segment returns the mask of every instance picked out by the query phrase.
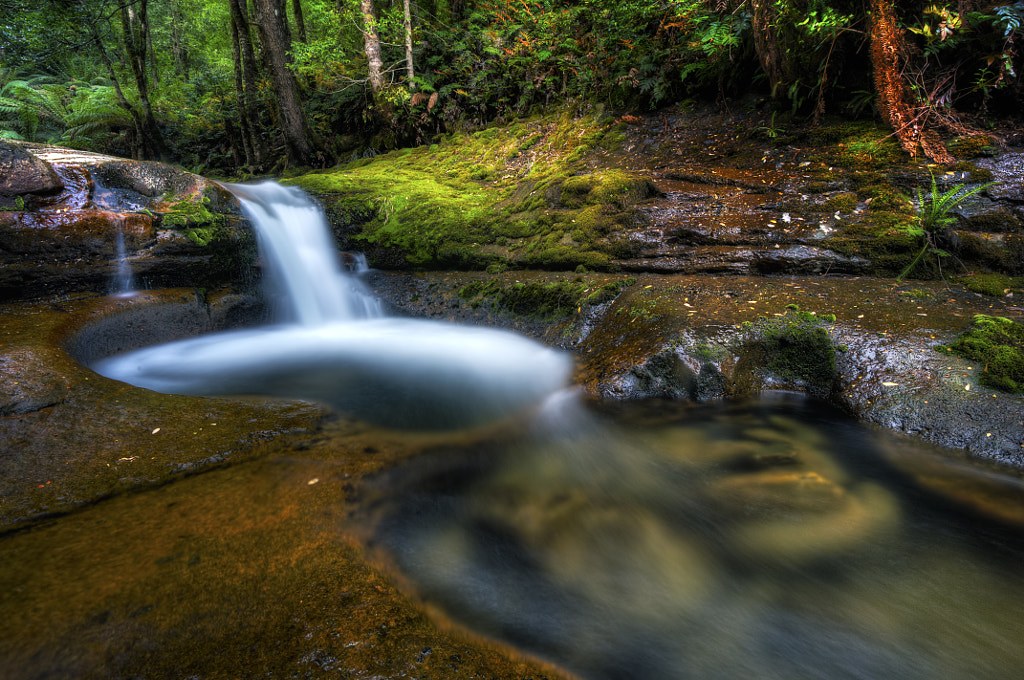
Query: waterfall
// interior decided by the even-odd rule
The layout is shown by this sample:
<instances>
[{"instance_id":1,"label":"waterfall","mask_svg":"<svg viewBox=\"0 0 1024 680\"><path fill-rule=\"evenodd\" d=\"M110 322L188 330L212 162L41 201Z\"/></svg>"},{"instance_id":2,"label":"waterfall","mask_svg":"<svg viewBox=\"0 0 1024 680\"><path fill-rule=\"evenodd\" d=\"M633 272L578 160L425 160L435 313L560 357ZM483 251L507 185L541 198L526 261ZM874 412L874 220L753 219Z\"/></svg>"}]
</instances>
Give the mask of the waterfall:
<instances>
[{"instance_id":1,"label":"waterfall","mask_svg":"<svg viewBox=\"0 0 1024 680\"><path fill-rule=\"evenodd\" d=\"M127 297L134 294L134 284L132 272L125 244L123 225L119 219L115 245L117 263L111 286L111 294L120 297Z\"/></svg>"},{"instance_id":2,"label":"waterfall","mask_svg":"<svg viewBox=\"0 0 1024 680\"><path fill-rule=\"evenodd\" d=\"M298 188L283 186L274 182L264 182L256 185L221 184L238 198L244 212L256 229L262 258L270 264L271 276L282 290L288 314L301 325L310 326L333 322L378 317L382 315L380 302L369 293L358 278L343 271L322 209Z\"/></svg>"},{"instance_id":3,"label":"waterfall","mask_svg":"<svg viewBox=\"0 0 1024 680\"><path fill-rule=\"evenodd\" d=\"M372 423L408 429L447 429L473 426L503 418L537 405L568 384L572 369L572 359L523 336L499 330L382 315L380 302L364 287L357 274L366 261L353 256L346 272L339 260L323 212L300 190L271 183L227 186L238 198L257 231L269 281L281 291L288 321L264 327L214 334L148 348L98 361L91 368L105 376L164 393L200 395L261 395L315 400Z\"/></svg>"}]
</instances>

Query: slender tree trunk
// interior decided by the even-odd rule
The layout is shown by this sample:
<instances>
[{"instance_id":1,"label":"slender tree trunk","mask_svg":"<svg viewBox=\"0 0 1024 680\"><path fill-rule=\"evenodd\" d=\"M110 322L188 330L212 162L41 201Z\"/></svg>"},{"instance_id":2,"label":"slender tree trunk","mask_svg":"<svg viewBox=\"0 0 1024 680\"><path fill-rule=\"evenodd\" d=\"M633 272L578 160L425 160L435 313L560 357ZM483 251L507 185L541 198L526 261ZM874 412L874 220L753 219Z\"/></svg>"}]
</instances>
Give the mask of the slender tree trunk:
<instances>
[{"instance_id":1,"label":"slender tree trunk","mask_svg":"<svg viewBox=\"0 0 1024 680\"><path fill-rule=\"evenodd\" d=\"M82 13L92 35L92 44L96 45L96 50L99 54L99 59L102 63L118 97L118 103L131 117L135 133L135 140L130 143L133 158L140 160L142 156L142 120L138 112L125 95L110 57L106 52L96 19L86 11Z\"/></svg>"},{"instance_id":2,"label":"slender tree trunk","mask_svg":"<svg viewBox=\"0 0 1024 680\"><path fill-rule=\"evenodd\" d=\"M182 30L185 20L181 7L180 0L173 0L171 11L171 29L172 51L175 67L175 75L183 78L186 82L190 82L190 73L189 54L182 35Z\"/></svg>"},{"instance_id":3,"label":"slender tree trunk","mask_svg":"<svg viewBox=\"0 0 1024 680\"><path fill-rule=\"evenodd\" d=\"M297 34L298 35L297 40L303 43L307 43L307 36L303 12L300 0L292 0L293 15Z\"/></svg>"},{"instance_id":4,"label":"slender tree trunk","mask_svg":"<svg viewBox=\"0 0 1024 680\"><path fill-rule=\"evenodd\" d=\"M149 97L147 70L148 0L141 0L137 12L136 7L121 5L122 38L129 65L135 80L142 109L141 116L141 130L144 155L166 161L169 156L164 140L154 117Z\"/></svg>"},{"instance_id":5,"label":"slender tree trunk","mask_svg":"<svg viewBox=\"0 0 1024 680\"><path fill-rule=\"evenodd\" d=\"M256 162L252 142L251 123L249 113L248 99L243 80L243 69L239 35L240 29L233 14L231 21L232 49L235 87L239 118L240 135L246 164L252 170Z\"/></svg>"},{"instance_id":6,"label":"slender tree trunk","mask_svg":"<svg viewBox=\"0 0 1024 680\"><path fill-rule=\"evenodd\" d=\"M360 5L363 21L363 27L364 47L368 62L368 77L375 102L384 87L383 70L379 37L377 31L377 21L376 12L372 0L360 0Z\"/></svg>"},{"instance_id":7,"label":"slender tree trunk","mask_svg":"<svg viewBox=\"0 0 1024 680\"><path fill-rule=\"evenodd\" d=\"M871 0L870 51L878 109L885 120L893 129L903 149L913 156L917 155L919 148L930 158L938 163L949 164L954 160L944 147L935 132L927 128L926 113L908 87L902 75L902 67L904 63L904 35L897 22L894 5L890 0Z\"/></svg>"},{"instance_id":8,"label":"slender tree trunk","mask_svg":"<svg viewBox=\"0 0 1024 680\"><path fill-rule=\"evenodd\" d=\"M310 132L301 104L297 80L290 69L287 51L290 46L284 9L276 0L255 0L254 4L263 51L264 59L274 89L280 128L285 140L286 153L290 164L306 166L310 165L313 155L310 143Z\"/></svg>"},{"instance_id":9,"label":"slender tree trunk","mask_svg":"<svg viewBox=\"0 0 1024 680\"><path fill-rule=\"evenodd\" d=\"M407 73L407 84L410 91L415 90L415 78L413 55L412 32L412 21L411 0L404 0L404 25Z\"/></svg>"},{"instance_id":10,"label":"slender tree trunk","mask_svg":"<svg viewBox=\"0 0 1024 680\"><path fill-rule=\"evenodd\" d=\"M154 85L159 85L160 80L159 71L156 54L153 48L152 35L148 21L145 24L145 36L148 55L148 59Z\"/></svg>"},{"instance_id":11,"label":"slender tree trunk","mask_svg":"<svg viewBox=\"0 0 1024 680\"><path fill-rule=\"evenodd\" d=\"M245 0L229 0L232 21L237 30L234 34L238 41L240 56L239 60L242 94L239 104L243 111L242 116L246 120L248 136L248 142L252 155L252 163L258 167L263 165L268 155L257 125L257 118L254 111L257 73L257 64L251 37L250 25L246 8Z\"/></svg>"}]
</instances>

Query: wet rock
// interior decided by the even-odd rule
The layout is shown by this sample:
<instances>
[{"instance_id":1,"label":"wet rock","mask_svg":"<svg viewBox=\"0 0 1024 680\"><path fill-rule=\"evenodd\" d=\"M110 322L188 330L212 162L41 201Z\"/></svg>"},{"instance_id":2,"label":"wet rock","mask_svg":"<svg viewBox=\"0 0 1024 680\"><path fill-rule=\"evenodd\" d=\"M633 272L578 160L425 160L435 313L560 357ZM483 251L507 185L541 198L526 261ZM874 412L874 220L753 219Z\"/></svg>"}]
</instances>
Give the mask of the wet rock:
<instances>
[{"instance_id":1,"label":"wet rock","mask_svg":"<svg viewBox=\"0 0 1024 680\"><path fill-rule=\"evenodd\" d=\"M158 197L169 192L176 194L191 194L204 188L210 183L204 178L163 163L148 161L118 160L101 163L96 169L96 176L106 187L130 190L149 198Z\"/></svg>"},{"instance_id":2,"label":"wet rock","mask_svg":"<svg viewBox=\"0 0 1024 680\"><path fill-rule=\"evenodd\" d=\"M167 482L171 478L259 455L258 442L289 432L312 429L323 415L322 409L308 402L208 399L160 394L103 378L83 364L103 354L208 329L213 317L193 291L169 291L127 299L86 298L75 301L10 305L4 307L4 344L0 349L0 531L54 513L61 513L116 493Z\"/></svg>"},{"instance_id":3,"label":"wet rock","mask_svg":"<svg viewBox=\"0 0 1024 680\"><path fill-rule=\"evenodd\" d=\"M18 145L7 141L0 140L0 195L19 195L33 193L50 193L64 188L61 180L48 163L34 156Z\"/></svg>"},{"instance_id":4,"label":"wet rock","mask_svg":"<svg viewBox=\"0 0 1024 680\"><path fill-rule=\"evenodd\" d=\"M1024 153L1006 153L994 158L977 160L977 167L992 171L994 185L985 190L987 195L992 198L1018 203L1024 203L1024 186L1020 179L1024 174Z\"/></svg>"},{"instance_id":5,"label":"wet rock","mask_svg":"<svg viewBox=\"0 0 1024 680\"><path fill-rule=\"evenodd\" d=\"M45 199L33 199L30 210L0 211L0 299L32 299L81 291L108 291L114 277L128 265L138 286L153 288L188 286L215 288L231 281L252 279L256 255L255 239L247 223L240 217L237 203L224 188L208 180L165 164L131 161L49 147L31 148L32 155L52 160L55 172L62 178L64 190Z\"/></svg>"},{"instance_id":6,"label":"wet rock","mask_svg":"<svg viewBox=\"0 0 1024 680\"><path fill-rule=\"evenodd\" d=\"M0 417L20 415L36 412L59 404L64 400L70 388L68 377L57 368L60 364L59 349L44 347L18 347L0 354Z\"/></svg>"},{"instance_id":7,"label":"wet rock","mask_svg":"<svg viewBox=\"0 0 1024 680\"><path fill-rule=\"evenodd\" d=\"M866 272L872 264L867 260L858 256L848 257L825 248L801 245L794 245L789 247L758 252L752 268L755 273L766 274L784 273L795 274L822 274L826 272L836 274L858 274Z\"/></svg>"},{"instance_id":8,"label":"wet rock","mask_svg":"<svg viewBox=\"0 0 1024 680\"><path fill-rule=\"evenodd\" d=\"M675 351L670 349L654 355L641 364L631 368L621 381L618 388L626 398L649 398L653 397L683 399L690 398L695 390L697 375L682 359Z\"/></svg>"}]
</instances>

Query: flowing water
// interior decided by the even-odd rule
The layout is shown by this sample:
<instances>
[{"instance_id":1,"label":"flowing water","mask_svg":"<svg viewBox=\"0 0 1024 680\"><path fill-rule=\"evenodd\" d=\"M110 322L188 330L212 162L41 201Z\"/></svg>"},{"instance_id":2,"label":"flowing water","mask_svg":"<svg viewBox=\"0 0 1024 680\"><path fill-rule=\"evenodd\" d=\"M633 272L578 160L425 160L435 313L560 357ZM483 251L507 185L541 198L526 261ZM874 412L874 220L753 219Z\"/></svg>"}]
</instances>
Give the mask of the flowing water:
<instances>
[{"instance_id":1,"label":"flowing water","mask_svg":"<svg viewBox=\"0 0 1024 680\"><path fill-rule=\"evenodd\" d=\"M111 284L111 294L120 297L127 297L134 294L134 279L125 244L124 232L123 228L119 223L115 246L115 253L117 265L116 271Z\"/></svg>"},{"instance_id":2,"label":"flowing water","mask_svg":"<svg viewBox=\"0 0 1024 680\"><path fill-rule=\"evenodd\" d=\"M358 277L343 271L321 210L299 190L265 182L259 185L230 185L257 229L262 257L271 264L268 278L283 311L284 321L272 326L211 335L150 348L98 362L93 369L108 377L166 393L200 395L258 394L318 400L372 422L413 429L442 429L480 424L505 417L534 404L567 384L571 370L570 358L520 336L492 329L459 327L429 321L381 316L380 303L367 292Z\"/></svg>"},{"instance_id":3,"label":"flowing water","mask_svg":"<svg viewBox=\"0 0 1024 680\"><path fill-rule=\"evenodd\" d=\"M241 611L247 620L219 646L259 651L265 673L228 663L226 675L252 677L420 677L409 665L369 672L352 650L387 645L387 633L402 635L394 614L370 638L345 638L354 618L350 589L320 538L296 547L281 537L333 531L357 534L438 615L593 680L878 679L1012 680L1024 669L1024 544L1019 530L972 513L929 492L914 471L914 459L933 461L968 484L997 477L1020 497L1020 480L968 466L909 441L880 434L792 395L751 403L705 407L662 401L615 405L588 404L568 388L569 359L515 334L384 317L359 282L332 259L310 266L293 238L282 238L265 257L282 257L279 266L313 274L312 281L290 281L290 270L273 277L289 307L287 321L266 328L220 334L145 350L98 364L105 375L160 390L196 394L268 394L319 399L343 412L312 441L282 445L273 458L213 472L93 508L76 519L0 543L0 559L37 554L7 591L22 609L45 613L47 596L72 620L58 636L12 615L36 660L57 650L84 660L83 646L98 644L106 664L133 658L117 636L147 624L146 663L184 648L206 649L209 631L230 628ZM236 189L254 220L280 226L323 218L298 192L262 185ZM126 546L113 567L93 559L94 546L116 541ZM125 604L80 601L125 580ZM348 414L399 429L353 431ZM315 574L308 583L275 585L289 569ZM406 452L369 473L354 474L386 456L390 447ZM180 663L202 678L223 667ZM257 537L245 550L235 547L242 530ZM143 523L136 535L119 527L127 517ZM323 240L308 249L318 257L334 250ZM307 603L334 612L321 624ZM85 583L69 596L67 580Z\"/></svg>"},{"instance_id":4,"label":"flowing water","mask_svg":"<svg viewBox=\"0 0 1024 680\"><path fill-rule=\"evenodd\" d=\"M361 515L370 538L416 585L423 597L466 626L550 660L590 680L769 679L1009 679L1018 676L1024 662L1024 553L1019 532L965 515L919 487L888 463L914 454L914 445L870 430L791 395L753 405L709 409L647 402L600 414L567 397L552 398L528 435L502 444L428 455L375 481ZM979 472L961 469L965 482Z\"/></svg>"}]
</instances>

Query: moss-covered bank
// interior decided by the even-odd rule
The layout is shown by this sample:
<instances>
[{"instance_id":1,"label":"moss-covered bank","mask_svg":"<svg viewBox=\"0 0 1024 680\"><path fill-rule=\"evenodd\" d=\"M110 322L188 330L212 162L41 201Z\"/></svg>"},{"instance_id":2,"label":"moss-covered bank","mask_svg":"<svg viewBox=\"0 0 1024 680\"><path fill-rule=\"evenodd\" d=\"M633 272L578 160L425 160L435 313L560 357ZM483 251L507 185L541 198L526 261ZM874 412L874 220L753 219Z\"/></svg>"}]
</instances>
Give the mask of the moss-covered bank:
<instances>
[{"instance_id":1,"label":"moss-covered bank","mask_svg":"<svg viewBox=\"0 0 1024 680\"><path fill-rule=\"evenodd\" d=\"M473 269L520 267L571 270L581 265L590 269L604 269L628 245L617 240L614 233L637 219L635 206L658 193L649 179L627 170L592 167L586 160L589 154L615 147L622 142L621 125L609 116L594 115L578 119L564 114L485 129L476 133L450 135L438 144L397 151L289 180L321 198L342 242L367 252L373 265L386 268Z\"/></svg>"}]
</instances>

